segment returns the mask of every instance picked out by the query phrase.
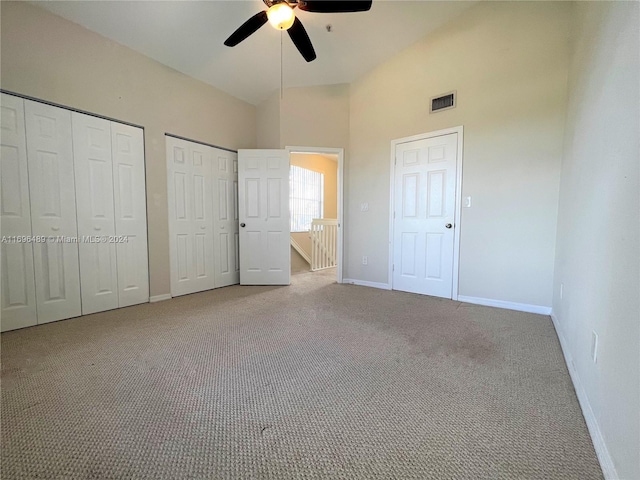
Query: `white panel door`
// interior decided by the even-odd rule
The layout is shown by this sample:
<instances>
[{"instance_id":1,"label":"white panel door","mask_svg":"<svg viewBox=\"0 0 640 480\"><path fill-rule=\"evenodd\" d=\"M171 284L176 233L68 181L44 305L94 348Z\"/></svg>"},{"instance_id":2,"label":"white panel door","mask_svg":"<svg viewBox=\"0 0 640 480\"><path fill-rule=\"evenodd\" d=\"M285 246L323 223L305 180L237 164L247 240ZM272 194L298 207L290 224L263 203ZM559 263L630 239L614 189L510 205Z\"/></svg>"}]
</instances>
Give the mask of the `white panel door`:
<instances>
[{"instance_id":1,"label":"white panel door","mask_svg":"<svg viewBox=\"0 0 640 480\"><path fill-rule=\"evenodd\" d=\"M113 240L115 233L111 140L111 121L79 113L73 111L72 117L75 180L76 190L78 233L80 240L79 249L82 313L87 314L118 308L118 280L116 258L116 246Z\"/></svg>"},{"instance_id":2,"label":"white panel door","mask_svg":"<svg viewBox=\"0 0 640 480\"><path fill-rule=\"evenodd\" d=\"M290 285L290 234L289 211L289 159L286 150L239 150L238 155L239 184L240 260L240 281L242 285Z\"/></svg>"},{"instance_id":3,"label":"white panel door","mask_svg":"<svg viewBox=\"0 0 640 480\"><path fill-rule=\"evenodd\" d=\"M2 236L6 237L1 246L1 277L0 281L1 295L1 330L5 331L29 326L37 324L35 285L33 266L33 243L18 241L18 237L31 237L31 223L24 115L24 104L23 99L1 93L0 110L1 127L0 180L0 205Z\"/></svg>"},{"instance_id":4,"label":"white panel door","mask_svg":"<svg viewBox=\"0 0 640 480\"><path fill-rule=\"evenodd\" d=\"M38 323L43 323L81 315L81 307L76 214L74 170L72 152L71 111L31 101L25 100L26 131L32 228L33 235L51 237L47 242L34 244L34 260Z\"/></svg>"},{"instance_id":5,"label":"white panel door","mask_svg":"<svg viewBox=\"0 0 640 480\"><path fill-rule=\"evenodd\" d=\"M171 279L171 295L176 296L215 288L215 276L213 246L213 229L211 176L212 148L167 136L166 140L168 169L168 185Z\"/></svg>"},{"instance_id":6,"label":"white panel door","mask_svg":"<svg viewBox=\"0 0 640 480\"><path fill-rule=\"evenodd\" d=\"M216 288L240 283L239 262L239 233L238 210L238 168L237 153L212 148L213 152L212 178L213 187L214 243L215 275Z\"/></svg>"},{"instance_id":7,"label":"white panel door","mask_svg":"<svg viewBox=\"0 0 640 480\"><path fill-rule=\"evenodd\" d=\"M453 277L454 227L457 145L457 133L399 144L396 148L396 157L394 187L394 228L393 289L447 298L452 298Z\"/></svg>"},{"instance_id":8,"label":"white panel door","mask_svg":"<svg viewBox=\"0 0 640 480\"><path fill-rule=\"evenodd\" d=\"M118 289L119 306L124 307L149 301L149 282L145 176L144 157L144 138L142 129L111 121L111 134L113 167L116 245L117 255Z\"/></svg>"}]
</instances>

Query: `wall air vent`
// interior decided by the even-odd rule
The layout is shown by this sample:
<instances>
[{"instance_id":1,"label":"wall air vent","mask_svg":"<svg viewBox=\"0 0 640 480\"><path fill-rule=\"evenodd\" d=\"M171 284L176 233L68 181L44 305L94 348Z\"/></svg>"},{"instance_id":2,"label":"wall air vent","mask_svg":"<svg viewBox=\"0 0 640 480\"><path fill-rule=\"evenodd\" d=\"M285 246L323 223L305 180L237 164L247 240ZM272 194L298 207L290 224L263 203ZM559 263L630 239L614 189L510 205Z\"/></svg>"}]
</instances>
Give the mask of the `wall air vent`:
<instances>
[{"instance_id":1,"label":"wall air vent","mask_svg":"<svg viewBox=\"0 0 640 480\"><path fill-rule=\"evenodd\" d=\"M442 110L451 109L456 107L456 91L454 91L435 97L431 98L430 107L430 113L434 113Z\"/></svg>"}]
</instances>

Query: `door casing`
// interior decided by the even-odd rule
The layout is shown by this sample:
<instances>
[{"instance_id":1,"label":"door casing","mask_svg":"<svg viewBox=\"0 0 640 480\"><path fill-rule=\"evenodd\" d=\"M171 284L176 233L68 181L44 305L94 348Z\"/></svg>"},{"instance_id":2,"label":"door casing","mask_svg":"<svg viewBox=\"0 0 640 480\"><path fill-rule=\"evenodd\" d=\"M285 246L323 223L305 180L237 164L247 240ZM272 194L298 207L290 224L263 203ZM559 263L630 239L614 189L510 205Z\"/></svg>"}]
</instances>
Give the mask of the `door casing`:
<instances>
[{"instance_id":1,"label":"door casing","mask_svg":"<svg viewBox=\"0 0 640 480\"><path fill-rule=\"evenodd\" d=\"M395 185L395 162L396 148L399 144L426 139L456 133L457 137L456 169L455 205L454 222L455 228L454 232L452 298L454 300L458 300L459 272L459 255L461 220L462 183L463 145L463 126L449 128L397 139L391 141L390 164L390 199L389 222L389 249L388 282L389 288L393 290L393 271L394 245L394 214L395 208L394 197L395 193L394 189Z\"/></svg>"}]
</instances>

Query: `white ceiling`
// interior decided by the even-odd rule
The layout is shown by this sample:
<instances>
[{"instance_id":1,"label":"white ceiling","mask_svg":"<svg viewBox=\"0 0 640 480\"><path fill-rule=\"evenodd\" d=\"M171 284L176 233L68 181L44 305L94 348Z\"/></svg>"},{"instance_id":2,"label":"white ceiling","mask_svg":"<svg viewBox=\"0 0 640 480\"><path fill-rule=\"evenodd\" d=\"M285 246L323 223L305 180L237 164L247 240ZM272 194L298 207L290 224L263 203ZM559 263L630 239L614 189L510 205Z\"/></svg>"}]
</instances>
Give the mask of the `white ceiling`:
<instances>
[{"instance_id":1,"label":"white ceiling","mask_svg":"<svg viewBox=\"0 0 640 480\"><path fill-rule=\"evenodd\" d=\"M280 33L267 24L235 48L223 46L224 40L249 17L266 8L261 0L157 1L114 1L86 0L82 1L49 1L33 3L137 51L179 71L203 81L248 102L258 104L280 87ZM295 10L312 40L318 58L309 64L304 61L291 42L287 34L283 34L283 79L285 87L350 83L391 56L455 17L476 2L470 1L444 1L374 0L370 12L342 14L318 14ZM326 24L332 24L332 33L326 31Z\"/></svg>"}]
</instances>

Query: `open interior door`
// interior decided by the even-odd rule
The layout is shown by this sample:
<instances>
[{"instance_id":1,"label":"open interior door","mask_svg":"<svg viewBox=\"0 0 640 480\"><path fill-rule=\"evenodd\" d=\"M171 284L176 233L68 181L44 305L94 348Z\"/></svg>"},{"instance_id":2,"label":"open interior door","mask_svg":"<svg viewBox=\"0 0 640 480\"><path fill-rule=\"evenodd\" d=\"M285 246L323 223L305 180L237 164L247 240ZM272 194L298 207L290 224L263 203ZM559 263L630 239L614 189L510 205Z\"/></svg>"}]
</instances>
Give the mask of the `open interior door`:
<instances>
[{"instance_id":1,"label":"open interior door","mask_svg":"<svg viewBox=\"0 0 640 480\"><path fill-rule=\"evenodd\" d=\"M290 285L290 233L289 210L289 158L286 150L238 150L238 171L240 267L240 285Z\"/></svg>"}]
</instances>

